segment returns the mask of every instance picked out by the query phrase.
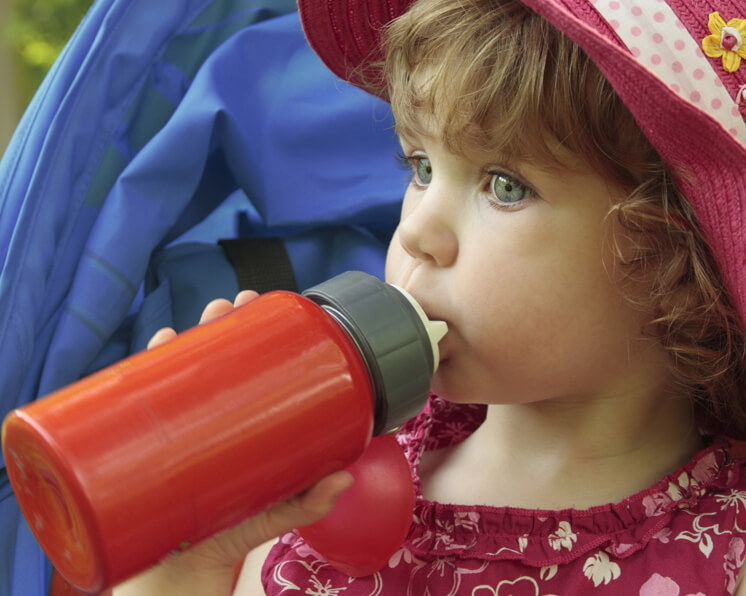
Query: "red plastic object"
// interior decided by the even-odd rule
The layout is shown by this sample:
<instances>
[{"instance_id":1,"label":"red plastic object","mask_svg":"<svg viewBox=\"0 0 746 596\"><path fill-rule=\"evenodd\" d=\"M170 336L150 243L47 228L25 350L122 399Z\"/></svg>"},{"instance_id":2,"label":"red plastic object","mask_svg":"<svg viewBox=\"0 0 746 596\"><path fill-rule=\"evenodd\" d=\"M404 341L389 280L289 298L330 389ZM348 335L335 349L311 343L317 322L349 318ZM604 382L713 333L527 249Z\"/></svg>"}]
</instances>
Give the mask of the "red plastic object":
<instances>
[{"instance_id":1,"label":"red plastic object","mask_svg":"<svg viewBox=\"0 0 746 596\"><path fill-rule=\"evenodd\" d=\"M189 330L168 343L129 358L10 414L3 425L3 446L8 474L23 513L54 566L71 584L87 592L101 592L161 559L165 554L212 535L273 504L301 492L326 475L354 463L369 442L373 425L373 395L366 367L353 341L322 308L299 294L273 291L215 321Z\"/></svg>"},{"instance_id":2,"label":"red plastic object","mask_svg":"<svg viewBox=\"0 0 746 596\"><path fill-rule=\"evenodd\" d=\"M89 593L82 592L73 586L59 574L56 569L53 569L50 583L49 596L112 596L112 590L108 590L92 595Z\"/></svg>"},{"instance_id":3,"label":"red plastic object","mask_svg":"<svg viewBox=\"0 0 746 596\"><path fill-rule=\"evenodd\" d=\"M385 435L373 439L361 457L347 469L355 477L355 484L341 496L332 512L322 520L299 530L303 538L336 569L350 576L359 577L370 575L381 569L402 544L411 525L415 498L413 483L409 466L403 451L393 435Z\"/></svg>"}]
</instances>

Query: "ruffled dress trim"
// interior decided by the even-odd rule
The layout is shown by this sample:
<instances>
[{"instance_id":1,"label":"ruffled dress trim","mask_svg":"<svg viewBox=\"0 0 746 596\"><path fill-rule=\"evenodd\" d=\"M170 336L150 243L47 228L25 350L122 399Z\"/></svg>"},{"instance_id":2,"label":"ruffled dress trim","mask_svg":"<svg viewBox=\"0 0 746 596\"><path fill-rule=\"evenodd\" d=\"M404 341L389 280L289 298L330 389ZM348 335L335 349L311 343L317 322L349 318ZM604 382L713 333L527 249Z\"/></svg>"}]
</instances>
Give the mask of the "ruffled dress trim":
<instances>
[{"instance_id":1,"label":"ruffled dress trim","mask_svg":"<svg viewBox=\"0 0 746 596\"><path fill-rule=\"evenodd\" d=\"M718 499L725 508L735 498L746 508L746 497L736 491L727 492L738 483L741 467L729 455L727 442L719 441L702 450L686 465L648 489L618 503L582 510L570 509L554 511L441 504L424 499L418 471L422 453L427 449L450 446L462 440L477 428L484 419L485 409L481 406L453 405L433 395L423 413L404 427L398 436L412 467L417 495L414 520L405 548L422 559L437 556L490 560L517 560L534 567L544 567L571 562L591 552L603 549L621 560L642 549L658 534L665 531L673 512L695 508L700 499L718 492Z\"/></svg>"}]
</instances>

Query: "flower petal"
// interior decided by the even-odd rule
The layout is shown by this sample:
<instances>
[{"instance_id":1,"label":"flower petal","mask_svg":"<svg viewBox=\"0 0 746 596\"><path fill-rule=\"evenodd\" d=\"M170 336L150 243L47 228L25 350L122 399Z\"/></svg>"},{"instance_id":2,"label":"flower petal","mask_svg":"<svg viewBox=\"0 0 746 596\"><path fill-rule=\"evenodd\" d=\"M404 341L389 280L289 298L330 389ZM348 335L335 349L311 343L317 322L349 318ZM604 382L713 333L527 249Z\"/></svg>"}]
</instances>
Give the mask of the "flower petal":
<instances>
[{"instance_id":1,"label":"flower petal","mask_svg":"<svg viewBox=\"0 0 746 596\"><path fill-rule=\"evenodd\" d=\"M736 72L740 65L741 57L738 53L730 51L725 51L722 57L723 68L728 72Z\"/></svg>"},{"instance_id":2,"label":"flower petal","mask_svg":"<svg viewBox=\"0 0 746 596\"><path fill-rule=\"evenodd\" d=\"M720 16L718 12L712 12L709 16L708 23L708 27L711 33L719 38L721 29L726 25L725 21Z\"/></svg>"},{"instance_id":3,"label":"flower petal","mask_svg":"<svg viewBox=\"0 0 746 596\"><path fill-rule=\"evenodd\" d=\"M728 21L727 26L737 29L743 38L746 39L746 19L733 18Z\"/></svg>"},{"instance_id":4,"label":"flower petal","mask_svg":"<svg viewBox=\"0 0 746 596\"><path fill-rule=\"evenodd\" d=\"M711 35L704 38L702 42L702 49L706 55L712 58L716 58L722 56L725 51L720 44L720 35L719 34L715 35Z\"/></svg>"}]
</instances>

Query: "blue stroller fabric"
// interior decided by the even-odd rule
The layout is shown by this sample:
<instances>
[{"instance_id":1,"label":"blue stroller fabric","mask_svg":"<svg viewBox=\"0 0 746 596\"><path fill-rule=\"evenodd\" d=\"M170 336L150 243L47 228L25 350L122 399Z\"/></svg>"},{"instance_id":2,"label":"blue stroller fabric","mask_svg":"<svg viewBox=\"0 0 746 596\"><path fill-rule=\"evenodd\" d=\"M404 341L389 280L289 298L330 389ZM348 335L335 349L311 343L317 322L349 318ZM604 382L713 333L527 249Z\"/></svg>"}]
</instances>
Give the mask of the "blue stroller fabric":
<instances>
[{"instance_id":1,"label":"blue stroller fabric","mask_svg":"<svg viewBox=\"0 0 746 596\"><path fill-rule=\"evenodd\" d=\"M5 413L143 347L149 336L162 325L191 326L206 302L217 295L231 298L239 288L233 271L216 241L239 236L283 239L299 290L347 269L362 269L381 277L386 245L396 223L406 179L393 158L397 148L389 106L332 77L306 45L293 0L185 0L160 4L147 0L99 0L94 4L30 104L0 164L0 411ZM48 593L51 568L19 511L0 458L0 596L41 596Z\"/></svg>"}]
</instances>

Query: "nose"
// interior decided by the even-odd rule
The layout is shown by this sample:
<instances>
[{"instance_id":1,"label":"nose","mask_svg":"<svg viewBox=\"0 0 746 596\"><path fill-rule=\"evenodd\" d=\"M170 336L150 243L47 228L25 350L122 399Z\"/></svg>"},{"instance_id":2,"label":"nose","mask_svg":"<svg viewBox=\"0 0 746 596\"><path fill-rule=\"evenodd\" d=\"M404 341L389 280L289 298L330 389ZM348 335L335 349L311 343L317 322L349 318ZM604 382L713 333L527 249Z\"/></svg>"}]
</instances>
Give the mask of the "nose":
<instances>
[{"instance_id":1,"label":"nose","mask_svg":"<svg viewBox=\"0 0 746 596\"><path fill-rule=\"evenodd\" d=\"M426 190L416 191L416 196L405 198L398 230L398 237L403 249L413 258L434 264L439 267L448 267L456 262L459 247L457 231L458 211L452 197L446 191L432 183Z\"/></svg>"}]
</instances>

